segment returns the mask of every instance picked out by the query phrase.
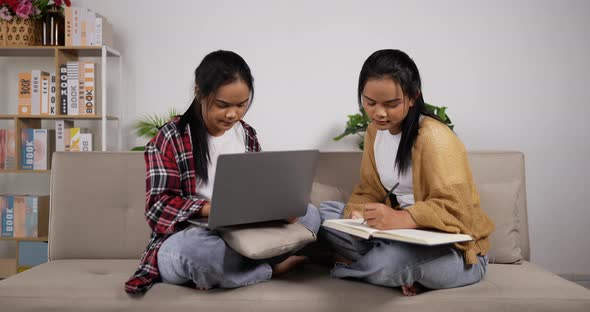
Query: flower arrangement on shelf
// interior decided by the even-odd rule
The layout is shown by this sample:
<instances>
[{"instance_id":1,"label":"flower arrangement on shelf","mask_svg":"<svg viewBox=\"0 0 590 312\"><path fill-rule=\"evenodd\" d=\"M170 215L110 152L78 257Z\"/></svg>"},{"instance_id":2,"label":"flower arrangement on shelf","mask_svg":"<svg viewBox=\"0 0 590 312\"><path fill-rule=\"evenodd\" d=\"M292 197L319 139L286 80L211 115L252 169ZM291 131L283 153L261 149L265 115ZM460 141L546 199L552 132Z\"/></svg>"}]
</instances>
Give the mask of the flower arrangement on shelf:
<instances>
[{"instance_id":1,"label":"flower arrangement on shelf","mask_svg":"<svg viewBox=\"0 0 590 312\"><path fill-rule=\"evenodd\" d=\"M0 0L0 20L10 21L14 18L29 19L38 19L44 16L49 8L53 6L62 9L67 6L71 6L71 0Z\"/></svg>"},{"instance_id":2,"label":"flower arrangement on shelf","mask_svg":"<svg viewBox=\"0 0 590 312\"><path fill-rule=\"evenodd\" d=\"M45 45L64 45L64 8L71 6L71 0L0 0L0 46L22 46L42 44Z\"/></svg>"}]
</instances>

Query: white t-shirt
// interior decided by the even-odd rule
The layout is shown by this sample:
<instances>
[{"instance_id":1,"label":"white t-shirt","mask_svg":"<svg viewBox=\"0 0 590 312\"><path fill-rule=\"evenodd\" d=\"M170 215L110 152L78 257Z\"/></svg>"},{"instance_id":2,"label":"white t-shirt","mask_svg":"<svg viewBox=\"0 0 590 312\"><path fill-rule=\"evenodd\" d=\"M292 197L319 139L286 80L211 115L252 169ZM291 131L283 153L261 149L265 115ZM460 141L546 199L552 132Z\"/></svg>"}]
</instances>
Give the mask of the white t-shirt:
<instances>
[{"instance_id":1,"label":"white t-shirt","mask_svg":"<svg viewBox=\"0 0 590 312\"><path fill-rule=\"evenodd\" d=\"M400 183L397 188L393 191L401 208L405 208L414 204L412 168L410 163L405 173L399 177L399 169L395 166L395 161L401 137L401 133L394 135L387 130L378 130L374 144L374 152L377 170L382 184L389 191L396 183Z\"/></svg>"},{"instance_id":2,"label":"white t-shirt","mask_svg":"<svg viewBox=\"0 0 590 312\"><path fill-rule=\"evenodd\" d=\"M210 162L208 165L208 183L199 182L196 187L199 198L211 200L212 195L218 156L224 154L246 153L245 140L245 131L241 123L237 122L233 127L220 136L216 137L208 134Z\"/></svg>"}]
</instances>

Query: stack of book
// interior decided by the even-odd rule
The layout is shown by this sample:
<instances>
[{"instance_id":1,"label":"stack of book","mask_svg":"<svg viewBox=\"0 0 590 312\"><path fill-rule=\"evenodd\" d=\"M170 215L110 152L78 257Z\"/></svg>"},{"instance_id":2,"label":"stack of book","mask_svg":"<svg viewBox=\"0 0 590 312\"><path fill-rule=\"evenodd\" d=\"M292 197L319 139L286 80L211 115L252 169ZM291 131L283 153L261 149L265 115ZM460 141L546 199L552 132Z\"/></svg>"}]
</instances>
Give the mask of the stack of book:
<instances>
[{"instance_id":1,"label":"stack of book","mask_svg":"<svg viewBox=\"0 0 590 312\"><path fill-rule=\"evenodd\" d=\"M51 157L54 151L88 152L93 150L93 135L90 133L82 133L83 128L73 127L73 121L57 120L55 130L51 129L37 129L27 128L21 130L21 170L49 170L51 163Z\"/></svg>"},{"instance_id":2,"label":"stack of book","mask_svg":"<svg viewBox=\"0 0 590 312\"><path fill-rule=\"evenodd\" d=\"M96 109L97 105L96 96L96 67L94 62L80 61L71 61L60 66L60 71L59 76L40 70L34 70L31 72L22 72L18 74L18 115L96 115ZM59 92L59 97L60 103L57 103L58 97L56 96Z\"/></svg>"},{"instance_id":3,"label":"stack of book","mask_svg":"<svg viewBox=\"0 0 590 312\"><path fill-rule=\"evenodd\" d=\"M55 129L55 151L61 151L84 152L93 151L93 137L92 133L82 133L83 128L74 127L72 121L64 120L56 120Z\"/></svg>"},{"instance_id":4,"label":"stack of book","mask_svg":"<svg viewBox=\"0 0 590 312\"><path fill-rule=\"evenodd\" d=\"M1 237L12 237L16 238L33 237L40 237L47 236L48 232L49 200L49 196L7 195L0 195L0 213L1 217L0 228Z\"/></svg>"},{"instance_id":5,"label":"stack of book","mask_svg":"<svg viewBox=\"0 0 590 312\"><path fill-rule=\"evenodd\" d=\"M99 46L103 45L114 46L113 41L112 28L106 19L106 18L96 13L90 9L74 6L66 7L64 12L65 18L65 46Z\"/></svg>"}]
</instances>

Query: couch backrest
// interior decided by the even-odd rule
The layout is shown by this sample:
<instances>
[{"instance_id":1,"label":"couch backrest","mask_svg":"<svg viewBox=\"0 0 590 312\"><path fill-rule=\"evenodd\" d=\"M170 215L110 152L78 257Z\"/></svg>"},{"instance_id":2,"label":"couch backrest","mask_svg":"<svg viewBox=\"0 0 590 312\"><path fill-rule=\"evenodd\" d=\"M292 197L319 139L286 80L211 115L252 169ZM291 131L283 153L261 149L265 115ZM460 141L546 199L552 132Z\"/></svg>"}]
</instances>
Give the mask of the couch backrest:
<instances>
[{"instance_id":1,"label":"couch backrest","mask_svg":"<svg viewBox=\"0 0 590 312\"><path fill-rule=\"evenodd\" d=\"M53 155L50 193L49 256L50 260L61 259L112 259L139 258L147 245L150 232L143 215L145 204L145 164L142 152L127 152L123 153L103 152L81 153L57 152Z\"/></svg>"},{"instance_id":2,"label":"couch backrest","mask_svg":"<svg viewBox=\"0 0 590 312\"><path fill-rule=\"evenodd\" d=\"M143 153L133 152L114 153L110 152L76 153L62 153L54 153L51 177L51 201L49 243L49 256L50 260L61 259L128 259L139 258L143 252L149 239L149 230L143 215L145 203L145 168ZM489 183L517 180L521 185L521 194L518 203L519 214L522 221L519 225L521 236L520 243L524 258L529 260L528 226L526 220L526 196L524 190L524 158L521 152L470 152L469 157L476 183ZM360 152L322 152L320 158L315 180L321 183L336 186L349 194L357 182L361 156Z\"/></svg>"}]
</instances>

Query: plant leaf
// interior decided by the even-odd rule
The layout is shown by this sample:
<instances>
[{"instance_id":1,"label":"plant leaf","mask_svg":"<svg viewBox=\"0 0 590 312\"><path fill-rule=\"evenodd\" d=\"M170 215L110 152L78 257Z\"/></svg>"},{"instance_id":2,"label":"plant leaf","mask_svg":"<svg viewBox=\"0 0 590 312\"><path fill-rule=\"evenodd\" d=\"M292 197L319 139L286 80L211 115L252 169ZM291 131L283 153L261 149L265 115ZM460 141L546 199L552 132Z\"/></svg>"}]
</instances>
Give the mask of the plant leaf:
<instances>
[{"instance_id":1,"label":"plant leaf","mask_svg":"<svg viewBox=\"0 0 590 312\"><path fill-rule=\"evenodd\" d=\"M172 118L178 115L176 108L171 108L166 114L161 116L156 114L150 114L142 116L134 125L135 133L140 137L151 139L156 136L160 128Z\"/></svg>"}]
</instances>

